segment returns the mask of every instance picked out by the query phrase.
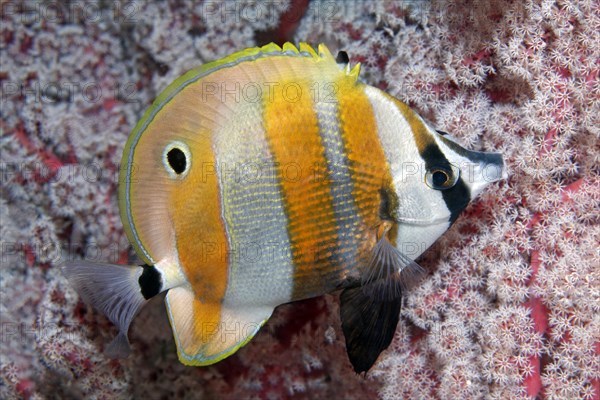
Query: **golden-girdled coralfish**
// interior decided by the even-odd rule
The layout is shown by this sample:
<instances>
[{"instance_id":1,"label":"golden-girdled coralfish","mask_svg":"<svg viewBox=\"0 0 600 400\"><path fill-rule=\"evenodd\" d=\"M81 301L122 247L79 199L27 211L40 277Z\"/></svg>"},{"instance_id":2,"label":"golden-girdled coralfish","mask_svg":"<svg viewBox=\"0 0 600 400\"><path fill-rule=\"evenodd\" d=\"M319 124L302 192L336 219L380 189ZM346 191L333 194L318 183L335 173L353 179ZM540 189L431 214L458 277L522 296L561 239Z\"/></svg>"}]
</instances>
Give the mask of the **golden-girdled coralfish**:
<instances>
[{"instance_id":1,"label":"golden-girdled coralfish","mask_svg":"<svg viewBox=\"0 0 600 400\"><path fill-rule=\"evenodd\" d=\"M358 80L359 66L349 68L347 55L341 51L337 61L323 44L316 50L302 42L298 48L288 42L281 48L274 44L248 49L190 71L171 84L156 100L136 126L126 143L121 169L119 195L120 214L129 239L144 265L130 266L76 262L65 265L65 274L84 299L105 313L121 330L109 349L115 355L127 355L130 346L126 335L131 321L147 299L167 290L166 304L181 363L189 365L208 365L227 357L249 341L279 305L341 289L341 319L349 356L356 372L367 371L391 341L398 321L403 290L423 270L413 261L453 223L466 205L490 183L506 177L501 154L467 151L445 134L437 131L402 102Z\"/></svg>"}]
</instances>

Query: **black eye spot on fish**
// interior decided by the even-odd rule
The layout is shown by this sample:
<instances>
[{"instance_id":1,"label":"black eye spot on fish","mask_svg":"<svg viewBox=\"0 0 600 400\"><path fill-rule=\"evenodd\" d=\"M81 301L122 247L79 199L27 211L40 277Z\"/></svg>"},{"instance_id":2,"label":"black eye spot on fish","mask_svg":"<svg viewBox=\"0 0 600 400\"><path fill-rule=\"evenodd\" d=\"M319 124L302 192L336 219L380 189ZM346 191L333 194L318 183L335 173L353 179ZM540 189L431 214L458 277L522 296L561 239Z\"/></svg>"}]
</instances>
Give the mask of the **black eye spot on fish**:
<instances>
[{"instance_id":1,"label":"black eye spot on fish","mask_svg":"<svg viewBox=\"0 0 600 400\"><path fill-rule=\"evenodd\" d=\"M177 179L181 179L187 175L191 167L192 159L191 151L186 143L182 141L173 141L165 146L162 156L162 162L165 169L171 178Z\"/></svg>"},{"instance_id":2,"label":"black eye spot on fish","mask_svg":"<svg viewBox=\"0 0 600 400\"><path fill-rule=\"evenodd\" d=\"M181 174L185 171L186 167L186 156L184 152L180 149L174 146L167 154L167 159L169 165L177 175Z\"/></svg>"}]
</instances>

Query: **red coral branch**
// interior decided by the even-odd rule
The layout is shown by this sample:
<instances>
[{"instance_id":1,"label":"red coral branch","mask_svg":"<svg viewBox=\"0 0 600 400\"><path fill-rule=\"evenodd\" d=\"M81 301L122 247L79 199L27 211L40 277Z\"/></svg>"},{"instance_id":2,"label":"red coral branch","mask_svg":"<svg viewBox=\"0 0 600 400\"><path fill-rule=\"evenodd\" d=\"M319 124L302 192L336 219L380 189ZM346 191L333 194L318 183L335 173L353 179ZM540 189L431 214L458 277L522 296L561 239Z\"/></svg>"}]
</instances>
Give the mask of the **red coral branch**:
<instances>
[{"instance_id":1,"label":"red coral branch","mask_svg":"<svg viewBox=\"0 0 600 400\"><path fill-rule=\"evenodd\" d=\"M29 153L36 153L44 165L49 170L49 174L42 174L41 171L35 171L34 178L36 182L43 183L52 179L60 168L64 166L64 163L53 153L47 149L37 147L30 139L21 122L16 128L13 134L16 139L27 149Z\"/></svg>"}]
</instances>

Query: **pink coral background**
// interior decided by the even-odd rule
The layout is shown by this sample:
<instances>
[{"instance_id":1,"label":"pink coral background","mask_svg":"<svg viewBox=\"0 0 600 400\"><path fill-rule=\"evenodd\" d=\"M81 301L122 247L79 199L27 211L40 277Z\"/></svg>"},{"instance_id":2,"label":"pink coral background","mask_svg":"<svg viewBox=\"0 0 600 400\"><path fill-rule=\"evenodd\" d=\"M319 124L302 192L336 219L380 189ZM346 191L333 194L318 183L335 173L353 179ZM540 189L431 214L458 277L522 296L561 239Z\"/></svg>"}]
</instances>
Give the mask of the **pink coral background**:
<instances>
[{"instance_id":1,"label":"pink coral background","mask_svg":"<svg viewBox=\"0 0 600 400\"><path fill-rule=\"evenodd\" d=\"M342 2L293 0L258 3L250 1L192 3L187 1L43 2L3 2L0 32L1 130L1 157L0 398L66 398L350 399L381 398L599 399L600 387L600 166L600 5L592 0ZM326 43L332 51L347 50L352 63L362 62L362 79L400 98L471 149L503 151L509 168L510 180L495 184L473 203L450 231L419 261L430 273L406 298L395 340L366 377L355 375L346 357L335 294L281 307L253 341L233 356L211 367L195 368L180 365L161 299L154 299L134 322L130 336L134 352L127 360L110 360L101 353L116 331L104 317L82 304L56 268L66 259L81 258L123 263L133 258L117 212L116 181L122 148L133 126L158 93L187 69L247 47L286 40Z\"/></svg>"}]
</instances>

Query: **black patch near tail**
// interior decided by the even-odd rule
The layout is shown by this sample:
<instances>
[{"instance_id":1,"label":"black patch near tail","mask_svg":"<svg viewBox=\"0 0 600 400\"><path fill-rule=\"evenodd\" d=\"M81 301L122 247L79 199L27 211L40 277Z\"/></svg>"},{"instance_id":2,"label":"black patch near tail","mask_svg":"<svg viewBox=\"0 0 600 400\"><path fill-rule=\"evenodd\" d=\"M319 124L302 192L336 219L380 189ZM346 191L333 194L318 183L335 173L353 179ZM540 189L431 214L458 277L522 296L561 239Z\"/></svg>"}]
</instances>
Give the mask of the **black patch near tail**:
<instances>
[{"instance_id":1,"label":"black patch near tail","mask_svg":"<svg viewBox=\"0 0 600 400\"><path fill-rule=\"evenodd\" d=\"M381 352L387 348L392 340L398 323L401 306L401 296L387 300L377 299L365 292L362 287L345 289L340 296L340 314L346 343L347 353L355 371L359 373L368 371L376 361Z\"/></svg>"},{"instance_id":2,"label":"black patch near tail","mask_svg":"<svg viewBox=\"0 0 600 400\"><path fill-rule=\"evenodd\" d=\"M156 267L147 265L143 265L143 271L141 275L138 280L140 286L141 292L145 299L149 299L160 293L162 285L162 281L161 276Z\"/></svg>"}]
</instances>

